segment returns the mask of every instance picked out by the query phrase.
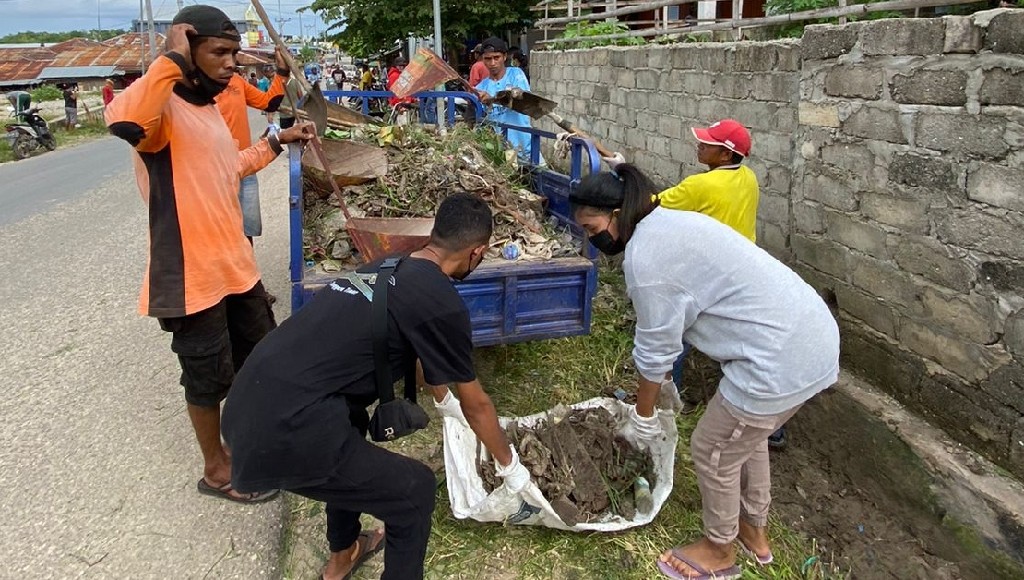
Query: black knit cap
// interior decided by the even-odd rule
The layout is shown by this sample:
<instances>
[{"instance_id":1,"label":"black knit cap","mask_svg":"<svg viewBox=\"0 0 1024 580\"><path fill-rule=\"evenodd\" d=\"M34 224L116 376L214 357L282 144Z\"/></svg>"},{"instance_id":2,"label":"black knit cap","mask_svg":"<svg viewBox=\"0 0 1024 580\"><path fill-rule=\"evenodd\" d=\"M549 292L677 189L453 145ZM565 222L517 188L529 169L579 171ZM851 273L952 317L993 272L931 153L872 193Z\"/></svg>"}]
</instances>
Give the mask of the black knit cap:
<instances>
[{"instance_id":1,"label":"black knit cap","mask_svg":"<svg viewBox=\"0 0 1024 580\"><path fill-rule=\"evenodd\" d=\"M171 24L190 24L197 30L197 36L222 38L235 41L240 41L241 37L237 29L224 12L215 7L206 5L195 5L186 7L179 11L173 20Z\"/></svg>"}]
</instances>

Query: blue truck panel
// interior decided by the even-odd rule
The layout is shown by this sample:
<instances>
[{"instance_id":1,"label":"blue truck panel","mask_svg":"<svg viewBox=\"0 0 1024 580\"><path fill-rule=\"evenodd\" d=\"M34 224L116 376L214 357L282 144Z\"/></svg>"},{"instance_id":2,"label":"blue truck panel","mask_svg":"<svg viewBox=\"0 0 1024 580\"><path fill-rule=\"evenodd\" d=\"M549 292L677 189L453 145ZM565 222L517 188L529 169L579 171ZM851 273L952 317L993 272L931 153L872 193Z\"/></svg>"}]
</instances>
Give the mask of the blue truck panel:
<instances>
[{"instance_id":1,"label":"blue truck panel","mask_svg":"<svg viewBox=\"0 0 1024 580\"><path fill-rule=\"evenodd\" d=\"M470 312L475 346L486 346L590 333L591 305L597 286L596 254L589 244L583 243L585 256L533 261L488 261L455 286ZM336 278L337 274L318 271L315 265L305 263L303 253L303 204L301 170L301 149L290 145L289 156L290 188L290 269L292 284L292 310L298 310L324 285ZM567 176L544 168L532 168L533 190L547 198L547 211L581 240L584 233L571 221L568 196L579 180L585 168L592 173L599 170L600 158L590 141L572 139L571 175ZM463 93L429 93L425 98L460 96L479 106L473 96ZM539 152L539 140L554 138L554 134L534 129L535 149ZM341 92L327 91L328 98L341 96Z\"/></svg>"}]
</instances>

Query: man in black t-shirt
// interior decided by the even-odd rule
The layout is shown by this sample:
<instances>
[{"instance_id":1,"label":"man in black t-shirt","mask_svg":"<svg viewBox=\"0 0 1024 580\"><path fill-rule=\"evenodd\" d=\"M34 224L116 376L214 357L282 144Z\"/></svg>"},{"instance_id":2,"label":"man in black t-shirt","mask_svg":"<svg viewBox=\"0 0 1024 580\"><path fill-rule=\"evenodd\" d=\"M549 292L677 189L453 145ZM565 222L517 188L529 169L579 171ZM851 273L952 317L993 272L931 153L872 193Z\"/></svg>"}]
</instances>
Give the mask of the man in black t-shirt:
<instances>
[{"instance_id":1,"label":"man in black t-shirt","mask_svg":"<svg viewBox=\"0 0 1024 580\"><path fill-rule=\"evenodd\" d=\"M378 399L375 381L370 300L349 280L341 277L317 293L310 302L261 340L238 373L224 406L222 430L232 454L232 487L241 492L278 488L326 502L327 532L331 553L322 577L328 580L343 578L386 541L384 579L413 580L422 576L436 489L436 477L426 465L369 443L365 437L369 420L367 407ZM487 203L466 193L447 197L438 208L429 245L402 260L392 277L388 293L388 347L392 376L402 377L408 355L418 358L440 414L466 420L497 462L496 468L513 494L521 491L531 478L498 424L496 410L475 375L469 313L450 280L464 278L482 261L492 231L492 216ZM359 514L368 513L384 521L386 531L360 532ZM456 383L462 403L446 388Z\"/></svg>"}]
</instances>

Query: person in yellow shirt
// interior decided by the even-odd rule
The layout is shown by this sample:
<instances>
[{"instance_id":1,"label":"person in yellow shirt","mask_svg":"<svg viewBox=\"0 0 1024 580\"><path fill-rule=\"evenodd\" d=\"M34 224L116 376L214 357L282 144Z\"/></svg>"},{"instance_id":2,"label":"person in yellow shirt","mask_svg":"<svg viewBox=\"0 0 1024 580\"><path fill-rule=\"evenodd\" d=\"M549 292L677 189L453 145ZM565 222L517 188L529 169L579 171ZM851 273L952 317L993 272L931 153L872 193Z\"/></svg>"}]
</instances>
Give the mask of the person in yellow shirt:
<instances>
[{"instance_id":1,"label":"person in yellow shirt","mask_svg":"<svg viewBox=\"0 0 1024 580\"><path fill-rule=\"evenodd\" d=\"M751 140L749 131L740 123L730 118L717 122L706 128L691 128L692 133L698 142L697 151L698 162L709 167L709 171L689 176L678 184L658 194L661 207L702 213L718 220L752 241L756 241L756 217L759 195L758 181L753 171L741 163L750 154Z\"/></svg>"},{"instance_id":2,"label":"person in yellow shirt","mask_svg":"<svg viewBox=\"0 0 1024 580\"><path fill-rule=\"evenodd\" d=\"M749 130L736 120L724 119L704 128L690 128L697 142L697 161L708 167L708 171L688 176L678 184L657 194L660 207L703 213L732 228L752 242L756 242L756 215L759 198L759 186L755 173L743 163L750 153L752 141ZM689 344L684 344L684 350L673 366L672 377L678 388L682 391L683 362L689 351ZM781 427L768 439L771 448L783 448L786 443L785 429ZM617 152L614 157L604 159L612 169L626 159Z\"/></svg>"},{"instance_id":3,"label":"person in yellow shirt","mask_svg":"<svg viewBox=\"0 0 1024 580\"><path fill-rule=\"evenodd\" d=\"M359 90L367 91L371 89L373 82L373 76L370 70L370 67L366 64L361 64L361 72L359 84Z\"/></svg>"}]
</instances>

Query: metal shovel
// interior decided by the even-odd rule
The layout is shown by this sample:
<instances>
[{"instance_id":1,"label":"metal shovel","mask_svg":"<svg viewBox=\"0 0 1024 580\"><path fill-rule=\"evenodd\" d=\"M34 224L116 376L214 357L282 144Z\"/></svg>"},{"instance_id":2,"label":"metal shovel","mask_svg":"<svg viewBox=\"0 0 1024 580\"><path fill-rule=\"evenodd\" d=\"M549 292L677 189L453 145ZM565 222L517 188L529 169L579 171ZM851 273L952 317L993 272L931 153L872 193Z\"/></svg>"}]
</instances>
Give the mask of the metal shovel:
<instances>
[{"instance_id":1,"label":"metal shovel","mask_svg":"<svg viewBox=\"0 0 1024 580\"><path fill-rule=\"evenodd\" d=\"M282 51L292 76L299 84L305 94L298 105L315 124L318 134L322 136L326 132L329 118L342 125L353 126L369 124L378 124L377 120L339 104L327 101L323 95L319 85L311 85L305 77L304 72L295 61L283 40L273 26L270 18L259 0L252 0L252 4L277 47Z\"/></svg>"},{"instance_id":2,"label":"metal shovel","mask_svg":"<svg viewBox=\"0 0 1024 580\"><path fill-rule=\"evenodd\" d=\"M517 89L498 91L495 97L495 103L526 115L534 119L549 118L562 129L577 136L591 140L599 153L603 157L613 157L614 153L601 145L596 139L579 129L559 115L553 113L553 109L557 106L556 102L539 96L533 93Z\"/></svg>"}]
</instances>

